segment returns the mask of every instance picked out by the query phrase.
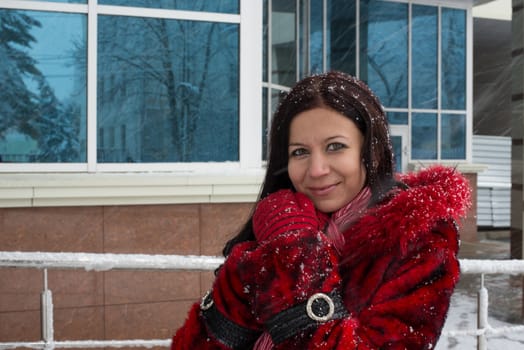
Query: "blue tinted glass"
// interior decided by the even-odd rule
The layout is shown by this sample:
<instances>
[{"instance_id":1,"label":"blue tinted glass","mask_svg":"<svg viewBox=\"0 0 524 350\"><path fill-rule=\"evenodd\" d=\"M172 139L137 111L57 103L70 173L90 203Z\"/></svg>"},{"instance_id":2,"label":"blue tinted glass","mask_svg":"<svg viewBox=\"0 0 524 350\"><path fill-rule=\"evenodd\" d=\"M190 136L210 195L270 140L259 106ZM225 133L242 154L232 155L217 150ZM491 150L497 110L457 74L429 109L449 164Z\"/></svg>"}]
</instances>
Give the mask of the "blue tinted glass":
<instances>
[{"instance_id":1,"label":"blue tinted glass","mask_svg":"<svg viewBox=\"0 0 524 350\"><path fill-rule=\"evenodd\" d=\"M263 45L262 49L263 57L263 64L262 81L267 83L268 79L268 52L267 48L268 44L268 10L269 12L268 5L268 0L264 0L263 5Z\"/></svg>"},{"instance_id":2,"label":"blue tinted glass","mask_svg":"<svg viewBox=\"0 0 524 350\"><path fill-rule=\"evenodd\" d=\"M437 109L437 92L438 46L438 12L436 7L413 5L412 12L412 108Z\"/></svg>"},{"instance_id":3,"label":"blue tinted glass","mask_svg":"<svg viewBox=\"0 0 524 350\"><path fill-rule=\"evenodd\" d=\"M311 8L310 29L310 66L309 68L310 74L315 74L323 72L323 47L324 43L323 36L323 0L311 0L310 4Z\"/></svg>"},{"instance_id":4,"label":"blue tinted glass","mask_svg":"<svg viewBox=\"0 0 524 350\"><path fill-rule=\"evenodd\" d=\"M389 111L386 113L389 124L404 125L408 125L408 113L406 112L391 112Z\"/></svg>"},{"instance_id":5,"label":"blue tinted glass","mask_svg":"<svg viewBox=\"0 0 524 350\"><path fill-rule=\"evenodd\" d=\"M395 171L397 172L401 172L402 170L402 137L400 136L392 136L391 138L393 149L394 158L395 166Z\"/></svg>"},{"instance_id":6,"label":"blue tinted glass","mask_svg":"<svg viewBox=\"0 0 524 350\"><path fill-rule=\"evenodd\" d=\"M442 128L441 133L441 159L466 159L466 116L462 114L443 114L441 117L441 124Z\"/></svg>"},{"instance_id":7,"label":"blue tinted glass","mask_svg":"<svg viewBox=\"0 0 524 350\"><path fill-rule=\"evenodd\" d=\"M177 1L169 0L98 0L98 4L129 6L137 7L154 8L170 9L209 12L228 13L232 13L234 14L239 13L239 0L215 0L211 1L207 0L175 0Z\"/></svg>"},{"instance_id":8,"label":"blue tinted glass","mask_svg":"<svg viewBox=\"0 0 524 350\"><path fill-rule=\"evenodd\" d=\"M328 4L328 9L327 20L328 24L327 33L327 66L329 69L338 70L354 75L356 74L356 48L355 44L356 40L356 14L355 1L339 0L331 0Z\"/></svg>"},{"instance_id":9,"label":"blue tinted glass","mask_svg":"<svg viewBox=\"0 0 524 350\"><path fill-rule=\"evenodd\" d=\"M272 57L271 58L272 65L271 69L272 73L272 83L290 87L297 81L297 59L296 22L297 18L296 9L296 0L272 0L271 27L271 36L272 40L271 45Z\"/></svg>"},{"instance_id":10,"label":"blue tinted glass","mask_svg":"<svg viewBox=\"0 0 524 350\"><path fill-rule=\"evenodd\" d=\"M437 159L437 115L435 114L413 113L412 118L411 138L412 148L412 159Z\"/></svg>"},{"instance_id":11,"label":"blue tinted glass","mask_svg":"<svg viewBox=\"0 0 524 350\"><path fill-rule=\"evenodd\" d=\"M268 103L268 89L263 87L262 92L262 159L267 161L267 156L268 138L269 132L268 128L269 126L269 122Z\"/></svg>"},{"instance_id":12,"label":"blue tinted glass","mask_svg":"<svg viewBox=\"0 0 524 350\"><path fill-rule=\"evenodd\" d=\"M98 114L97 125L99 129L98 158L99 162L171 162L238 161L239 105L238 67L239 57L238 47L239 31L238 25L216 23L123 17L101 16L99 20L98 53Z\"/></svg>"},{"instance_id":13,"label":"blue tinted glass","mask_svg":"<svg viewBox=\"0 0 524 350\"><path fill-rule=\"evenodd\" d=\"M299 63L299 79L300 79L310 74L308 73L309 65L308 67L309 58L309 48L308 41L310 33L307 31L309 27L309 20L307 16L308 12L307 11L308 1L300 1L301 6L298 13L299 14L298 29L298 37L299 53L298 57Z\"/></svg>"},{"instance_id":14,"label":"blue tinted glass","mask_svg":"<svg viewBox=\"0 0 524 350\"><path fill-rule=\"evenodd\" d=\"M466 83L466 10L443 8L442 11L442 109L457 110L465 110Z\"/></svg>"},{"instance_id":15,"label":"blue tinted glass","mask_svg":"<svg viewBox=\"0 0 524 350\"><path fill-rule=\"evenodd\" d=\"M361 2L360 43L361 47L360 60L360 76L376 93L385 107L402 107L407 108L408 98L408 4L371 0Z\"/></svg>"},{"instance_id":16,"label":"blue tinted glass","mask_svg":"<svg viewBox=\"0 0 524 350\"><path fill-rule=\"evenodd\" d=\"M5 10L0 10L0 22L3 28L12 28L1 32L0 47L0 155L2 162L50 162L55 163L86 162L86 16L77 14Z\"/></svg>"}]
</instances>

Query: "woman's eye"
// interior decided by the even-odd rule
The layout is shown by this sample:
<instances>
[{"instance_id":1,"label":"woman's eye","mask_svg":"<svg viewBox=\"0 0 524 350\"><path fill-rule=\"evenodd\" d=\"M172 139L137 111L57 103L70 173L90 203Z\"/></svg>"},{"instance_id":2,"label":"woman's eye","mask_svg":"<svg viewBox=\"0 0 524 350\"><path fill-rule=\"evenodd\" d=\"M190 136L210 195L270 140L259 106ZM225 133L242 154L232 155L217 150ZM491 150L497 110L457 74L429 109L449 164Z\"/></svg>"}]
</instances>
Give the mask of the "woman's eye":
<instances>
[{"instance_id":1,"label":"woman's eye","mask_svg":"<svg viewBox=\"0 0 524 350\"><path fill-rule=\"evenodd\" d=\"M302 148L299 148L291 150L290 155L292 157L298 157L306 155L307 153L306 149Z\"/></svg>"},{"instance_id":2,"label":"woman's eye","mask_svg":"<svg viewBox=\"0 0 524 350\"><path fill-rule=\"evenodd\" d=\"M332 143L327 146L327 151L335 151L346 148L346 145L336 142L338 143Z\"/></svg>"}]
</instances>

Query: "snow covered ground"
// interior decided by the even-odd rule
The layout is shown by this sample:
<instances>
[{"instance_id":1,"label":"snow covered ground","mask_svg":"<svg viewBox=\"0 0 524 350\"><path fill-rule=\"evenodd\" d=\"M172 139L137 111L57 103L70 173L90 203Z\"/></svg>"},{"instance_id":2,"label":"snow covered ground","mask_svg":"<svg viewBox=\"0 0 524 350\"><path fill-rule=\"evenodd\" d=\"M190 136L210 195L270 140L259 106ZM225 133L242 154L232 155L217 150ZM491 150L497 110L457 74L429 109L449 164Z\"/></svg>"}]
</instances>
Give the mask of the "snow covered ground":
<instances>
[{"instance_id":1,"label":"snow covered ground","mask_svg":"<svg viewBox=\"0 0 524 350\"><path fill-rule=\"evenodd\" d=\"M458 290L453 296L447 321L444 327L444 332L448 331L465 330L475 329L477 324L477 299ZM524 350L524 331L492 335L487 335L487 348L491 350ZM453 349L462 350L472 350L477 349L477 340L475 336L464 336L442 336L436 347L437 350ZM509 326L515 326L515 325L500 321L492 317L489 317L489 325L494 328Z\"/></svg>"}]
</instances>

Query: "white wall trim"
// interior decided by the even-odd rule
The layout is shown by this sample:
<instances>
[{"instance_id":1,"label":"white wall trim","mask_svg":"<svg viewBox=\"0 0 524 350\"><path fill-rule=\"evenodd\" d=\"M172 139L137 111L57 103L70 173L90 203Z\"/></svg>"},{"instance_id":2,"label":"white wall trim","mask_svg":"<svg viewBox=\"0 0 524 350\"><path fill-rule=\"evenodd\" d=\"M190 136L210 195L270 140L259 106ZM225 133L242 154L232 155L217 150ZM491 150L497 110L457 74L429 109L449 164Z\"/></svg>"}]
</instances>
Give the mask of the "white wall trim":
<instances>
[{"instance_id":1,"label":"white wall trim","mask_svg":"<svg viewBox=\"0 0 524 350\"><path fill-rule=\"evenodd\" d=\"M247 172L236 172L228 174L217 174L201 173L178 175L166 173L134 174L127 173L113 174L44 174L40 173L28 174L3 174L0 178L0 208L17 207L89 206L108 205L180 204L185 203L232 203L255 202L258 196L263 177L263 170Z\"/></svg>"},{"instance_id":2,"label":"white wall trim","mask_svg":"<svg viewBox=\"0 0 524 350\"><path fill-rule=\"evenodd\" d=\"M260 168L262 164L262 57L263 36L262 29L263 26L262 17L263 4L262 0L242 0L240 4L241 12L240 37L240 46L239 51L240 63L240 70L239 74L240 84L239 129L240 133L239 148L239 154L240 164L242 168Z\"/></svg>"}]
</instances>

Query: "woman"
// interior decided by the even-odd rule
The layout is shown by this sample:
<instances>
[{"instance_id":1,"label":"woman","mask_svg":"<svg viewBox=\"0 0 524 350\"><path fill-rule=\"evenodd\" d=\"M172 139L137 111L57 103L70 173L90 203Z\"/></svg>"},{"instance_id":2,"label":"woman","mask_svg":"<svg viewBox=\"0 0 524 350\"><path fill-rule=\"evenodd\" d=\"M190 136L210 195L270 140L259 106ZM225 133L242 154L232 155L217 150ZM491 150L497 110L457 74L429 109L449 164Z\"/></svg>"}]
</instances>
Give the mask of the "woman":
<instances>
[{"instance_id":1,"label":"woman","mask_svg":"<svg viewBox=\"0 0 524 350\"><path fill-rule=\"evenodd\" d=\"M218 271L212 290L192 308L186 321L173 338L172 349L428 349L435 347L446 317L451 295L459 277L457 222L466 212L471 197L467 181L454 169L436 166L411 174L395 177L392 150L385 114L378 100L363 82L338 71L305 78L295 86L280 104L272 123L268 164L260 198L252 215L241 232L224 247L225 262Z\"/></svg>"}]
</instances>

